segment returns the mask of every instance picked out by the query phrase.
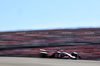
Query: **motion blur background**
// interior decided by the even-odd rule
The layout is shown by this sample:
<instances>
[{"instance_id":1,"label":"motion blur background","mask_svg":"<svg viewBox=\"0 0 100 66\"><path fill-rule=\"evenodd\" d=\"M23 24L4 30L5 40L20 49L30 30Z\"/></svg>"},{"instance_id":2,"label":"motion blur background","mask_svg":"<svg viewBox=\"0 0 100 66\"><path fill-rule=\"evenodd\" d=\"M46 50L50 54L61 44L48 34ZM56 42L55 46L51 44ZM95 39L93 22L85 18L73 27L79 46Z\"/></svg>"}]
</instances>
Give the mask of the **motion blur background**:
<instances>
[{"instance_id":1,"label":"motion blur background","mask_svg":"<svg viewBox=\"0 0 100 66\"><path fill-rule=\"evenodd\" d=\"M39 49L43 48L47 50L52 51L56 50L56 47L58 47L63 50L69 53L73 52L74 51L78 52L82 57L82 59L100 59L100 8L99 10L100 5L100 3L99 5L100 0L81 0L83 1L77 0L35 0L0 0L0 56L12 56L31 57L39 57Z\"/></svg>"}]
</instances>

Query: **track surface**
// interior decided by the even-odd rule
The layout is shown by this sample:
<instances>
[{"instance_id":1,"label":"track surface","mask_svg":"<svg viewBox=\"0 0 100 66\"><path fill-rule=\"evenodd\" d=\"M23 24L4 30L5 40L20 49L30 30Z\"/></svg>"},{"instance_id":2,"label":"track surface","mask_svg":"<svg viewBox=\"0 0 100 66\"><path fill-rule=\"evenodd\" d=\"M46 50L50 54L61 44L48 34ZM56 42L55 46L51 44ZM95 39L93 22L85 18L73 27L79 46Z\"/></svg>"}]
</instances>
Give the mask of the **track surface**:
<instances>
[{"instance_id":1,"label":"track surface","mask_svg":"<svg viewBox=\"0 0 100 66\"><path fill-rule=\"evenodd\" d=\"M0 57L0 66L100 66L100 61L86 60L78 60L64 59L55 59L41 58L27 58L23 57L25 58L21 57Z\"/></svg>"}]
</instances>

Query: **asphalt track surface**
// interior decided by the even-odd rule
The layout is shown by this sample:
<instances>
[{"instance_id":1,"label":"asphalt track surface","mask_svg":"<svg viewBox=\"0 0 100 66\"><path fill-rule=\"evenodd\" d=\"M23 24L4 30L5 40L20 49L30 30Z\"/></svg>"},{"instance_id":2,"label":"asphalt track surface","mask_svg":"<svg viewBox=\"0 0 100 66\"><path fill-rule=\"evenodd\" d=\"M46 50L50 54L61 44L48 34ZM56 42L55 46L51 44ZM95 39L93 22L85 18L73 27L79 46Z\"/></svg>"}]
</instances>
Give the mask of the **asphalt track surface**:
<instances>
[{"instance_id":1,"label":"asphalt track surface","mask_svg":"<svg viewBox=\"0 0 100 66\"><path fill-rule=\"evenodd\" d=\"M100 66L100 61L86 60L78 60L64 59L52 59L48 58L50 59L46 58L32 58L18 57L0 57L0 66Z\"/></svg>"}]
</instances>

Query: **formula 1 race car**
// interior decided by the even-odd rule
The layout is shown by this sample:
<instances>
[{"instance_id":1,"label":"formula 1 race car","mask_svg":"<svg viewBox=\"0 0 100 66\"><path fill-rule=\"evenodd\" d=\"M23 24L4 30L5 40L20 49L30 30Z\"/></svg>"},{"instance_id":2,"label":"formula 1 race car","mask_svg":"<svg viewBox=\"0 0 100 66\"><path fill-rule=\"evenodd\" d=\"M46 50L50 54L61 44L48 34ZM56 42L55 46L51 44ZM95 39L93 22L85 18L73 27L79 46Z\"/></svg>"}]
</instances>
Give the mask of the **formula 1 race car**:
<instances>
[{"instance_id":1,"label":"formula 1 race car","mask_svg":"<svg viewBox=\"0 0 100 66\"><path fill-rule=\"evenodd\" d=\"M73 52L70 54L66 52L65 52L62 50L50 51L48 51L44 49L40 49L40 57L43 58L57 58L70 59L81 59L81 58L77 52Z\"/></svg>"}]
</instances>

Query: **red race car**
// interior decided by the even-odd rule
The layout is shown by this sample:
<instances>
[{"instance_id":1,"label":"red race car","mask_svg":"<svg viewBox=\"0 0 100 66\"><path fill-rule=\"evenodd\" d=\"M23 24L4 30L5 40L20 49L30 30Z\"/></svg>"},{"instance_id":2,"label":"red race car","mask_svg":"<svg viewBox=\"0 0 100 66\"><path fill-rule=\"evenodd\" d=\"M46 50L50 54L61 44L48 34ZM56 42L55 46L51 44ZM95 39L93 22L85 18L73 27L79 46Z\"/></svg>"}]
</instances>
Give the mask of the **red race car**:
<instances>
[{"instance_id":1,"label":"red race car","mask_svg":"<svg viewBox=\"0 0 100 66\"><path fill-rule=\"evenodd\" d=\"M66 52L65 52L62 50L50 51L48 51L44 49L40 49L40 57L45 58L57 58L70 59L81 59L81 58L77 52L73 52L70 54Z\"/></svg>"}]
</instances>

